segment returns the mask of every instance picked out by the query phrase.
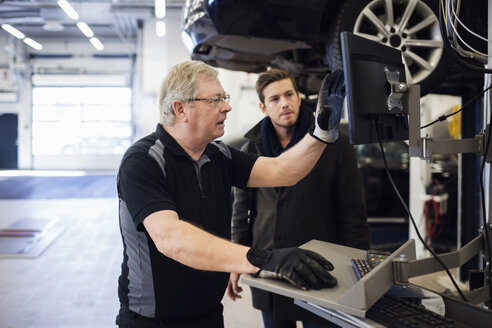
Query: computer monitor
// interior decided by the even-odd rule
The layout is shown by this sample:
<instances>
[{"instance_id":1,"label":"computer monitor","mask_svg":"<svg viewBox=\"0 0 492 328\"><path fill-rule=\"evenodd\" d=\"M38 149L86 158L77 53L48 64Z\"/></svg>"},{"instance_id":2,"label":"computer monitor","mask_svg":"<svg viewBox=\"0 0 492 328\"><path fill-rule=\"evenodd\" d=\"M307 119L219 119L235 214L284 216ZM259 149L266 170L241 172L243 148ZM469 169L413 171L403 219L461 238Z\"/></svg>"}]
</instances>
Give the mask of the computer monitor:
<instances>
[{"instance_id":1,"label":"computer monitor","mask_svg":"<svg viewBox=\"0 0 492 328\"><path fill-rule=\"evenodd\" d=\"M342 32L341 37L343 64L346 88L350 144L366 144L378 142L377 125L381 142L408 140L409 133L408 124L408 95L405 91L406 85L405 70L400 51L371 40L353 34L349 32Z\"/></svg>"}]
</instances>

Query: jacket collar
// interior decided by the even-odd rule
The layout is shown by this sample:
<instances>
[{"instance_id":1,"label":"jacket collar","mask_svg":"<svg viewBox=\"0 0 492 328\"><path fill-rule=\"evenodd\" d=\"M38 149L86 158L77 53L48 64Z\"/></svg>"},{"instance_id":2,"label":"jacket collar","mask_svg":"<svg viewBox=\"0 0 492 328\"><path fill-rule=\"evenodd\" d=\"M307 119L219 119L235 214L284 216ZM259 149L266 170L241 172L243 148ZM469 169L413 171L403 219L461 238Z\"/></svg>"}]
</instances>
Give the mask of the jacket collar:
<instances>
[{"instance_id":1,"label":"jacket collar","mask_svg":"<svg viewBox=\"0 0 492 328\"><path fill-rule=\"evenodd\" d=\"M251 128L244 136L245 138L254 142L258 145L262 145L261 134L261 124L263 120L262 118L253 128ZM309 107L301 105L301 110L307 110L311 111ZM314 121L314 117L315 116L311 115L311 125Z\"/></svg>"}]
</instances>

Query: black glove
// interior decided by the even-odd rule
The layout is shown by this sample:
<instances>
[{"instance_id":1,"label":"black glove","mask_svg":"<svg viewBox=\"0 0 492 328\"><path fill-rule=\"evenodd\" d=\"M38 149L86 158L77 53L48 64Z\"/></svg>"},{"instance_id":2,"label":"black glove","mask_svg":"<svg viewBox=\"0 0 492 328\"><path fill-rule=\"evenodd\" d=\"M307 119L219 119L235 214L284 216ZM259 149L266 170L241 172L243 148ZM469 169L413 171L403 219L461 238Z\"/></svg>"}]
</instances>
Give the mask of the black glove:
<instances>
[{"instance_id":1,"label":"black glove","mask_svg":"<svg viewBox=\"0 0 492 328\"><path fill-rule=\"evenodd\" d=\"M338 128L343 110L343 104L345 96L344 75L342 70L336 70L335 72L327 74L324 79L321 88L319 92L314 125L309 132L312 136L321 141L327 143L333 143L337 141L339 133Z\"/></svg>"},{"instance_id":2,"label":"black glove","mask_svg":"<svg viewBox=\"0 0 492 328\"><path fill-rule=\"evenodd\" d=\"M323 257L315 252L294 247L292 248L285 248L268 251L256 248L252 248L248 251L247 256L248 261L261 269L255 274L256 277L267 278L278 278L286 280L296 287L303 290L312 289L320 289L326 287L332 287L337 284L337 280L328 272L334 269L333 265Z\"/></svg>"}]
</instances>

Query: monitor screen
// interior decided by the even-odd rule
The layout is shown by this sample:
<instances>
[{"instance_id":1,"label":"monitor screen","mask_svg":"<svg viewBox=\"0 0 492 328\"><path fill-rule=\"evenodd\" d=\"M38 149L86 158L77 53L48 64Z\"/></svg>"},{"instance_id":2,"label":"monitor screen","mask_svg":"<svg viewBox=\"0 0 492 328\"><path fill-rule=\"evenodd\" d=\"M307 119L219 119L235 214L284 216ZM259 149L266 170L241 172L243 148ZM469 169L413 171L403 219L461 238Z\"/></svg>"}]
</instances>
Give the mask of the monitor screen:
<instances>
[{"instance_id":1,"label":"monitor screen","mask_svg":"<svg viewBox=\"0 0 492 328\"><path fill-rule=\"evenodd\" d=\"M366 144L378 142L377 127L382 142L408 140L408 94L404 92L395 92L401 84L406 85L405 68L402 61L401 52L398 50L353 34L349 32L341 32L343 62L347 100L347 107L349 126L349 136L351 144Z\"/></svg>"}]
</instances>

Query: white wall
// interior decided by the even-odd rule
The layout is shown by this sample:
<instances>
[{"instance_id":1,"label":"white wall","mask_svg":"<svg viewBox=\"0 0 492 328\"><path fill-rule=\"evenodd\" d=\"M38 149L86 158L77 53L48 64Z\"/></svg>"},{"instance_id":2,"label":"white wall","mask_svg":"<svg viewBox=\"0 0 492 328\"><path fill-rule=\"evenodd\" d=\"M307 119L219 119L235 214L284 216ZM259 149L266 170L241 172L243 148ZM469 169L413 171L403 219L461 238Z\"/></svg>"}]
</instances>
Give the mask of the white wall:
<instances>
[{"instance_id":1,"label":"white wall","mask_svg":"<svg viewBox=\"0 0 492 328\"><path fill-rule=\"evenodd\" d=\"M221 139L227 142L240 138L252 127L260 120L264 117L259 108L259 101L255 89L257 74L250 74L242 72L229 71L224 69L219 69L219 78L224 87L225 91L231 95L231 101L232 111L228 113L224 135Z\"/></svg>"},{"instance_id":2,"label":"white wall","mask_svg":"<svg viewBox=\"0 0 492 328\"><path fill-rule=\"evenodd\" d=\"M170 67L180 62L191 59L189 54L182 42L180 36L180 20L179 11L175 10L167 13L165 21L166 23L166 35L161 38L157 37L155 30L155 24L156 20L149 20L144 25L139 46L137 52L137 59L134 88L135 95L134 108L135 138L137 139L155 130L156 125L159 120L158 98L160 91L160 86L162 81L168 72Z\"/></svg>"}]
</instances>

